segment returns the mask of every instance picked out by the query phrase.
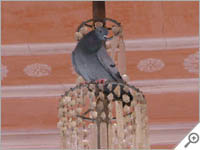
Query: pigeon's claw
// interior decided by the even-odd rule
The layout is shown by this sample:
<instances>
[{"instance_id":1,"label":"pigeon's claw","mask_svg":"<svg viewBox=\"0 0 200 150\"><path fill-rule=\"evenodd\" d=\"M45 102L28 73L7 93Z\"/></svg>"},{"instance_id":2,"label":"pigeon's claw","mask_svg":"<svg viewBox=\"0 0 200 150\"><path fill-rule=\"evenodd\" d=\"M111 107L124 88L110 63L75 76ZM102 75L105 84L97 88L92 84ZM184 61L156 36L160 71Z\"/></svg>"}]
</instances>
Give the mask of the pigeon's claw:
<instances>
[{"instance_id":1,"label":"pigeon's claw","mask_svg":"<svg viewBox=\"0 0 200 150\"><path fill-rule=\"evenodd\" d=\"M85 81L81 81L83 82L80 82L80 85L88 84L90 82Z\"/></svg>"},{"instance_id":2,"label":"pigeon's claw","mask_svg":"<svg viewBox=\"0 0 200 150\"><path fill-rule=\"evenodd\" d=\"M101 79L94 81L98 84L104 84L106 80L107 79Z\"/></svg>"}]
</instances>

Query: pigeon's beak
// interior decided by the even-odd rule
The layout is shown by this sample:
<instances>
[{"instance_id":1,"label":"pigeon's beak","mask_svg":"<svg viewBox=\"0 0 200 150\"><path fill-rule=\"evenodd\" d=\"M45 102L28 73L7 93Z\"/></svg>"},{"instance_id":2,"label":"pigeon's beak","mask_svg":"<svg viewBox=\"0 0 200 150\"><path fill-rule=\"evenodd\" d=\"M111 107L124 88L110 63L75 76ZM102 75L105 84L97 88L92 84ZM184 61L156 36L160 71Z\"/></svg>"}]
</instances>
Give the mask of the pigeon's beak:
<instances>
[{"instance_id":1,"label":"pigeon's beak","mask_svg":"<svg viewBox=\"0 0 200 150\"><path fill-rule=\"evenodd\" d=\"M108 36L106 35L104 35L104 39L107 40L108 38Z\"/></svg>"}]
</instances>

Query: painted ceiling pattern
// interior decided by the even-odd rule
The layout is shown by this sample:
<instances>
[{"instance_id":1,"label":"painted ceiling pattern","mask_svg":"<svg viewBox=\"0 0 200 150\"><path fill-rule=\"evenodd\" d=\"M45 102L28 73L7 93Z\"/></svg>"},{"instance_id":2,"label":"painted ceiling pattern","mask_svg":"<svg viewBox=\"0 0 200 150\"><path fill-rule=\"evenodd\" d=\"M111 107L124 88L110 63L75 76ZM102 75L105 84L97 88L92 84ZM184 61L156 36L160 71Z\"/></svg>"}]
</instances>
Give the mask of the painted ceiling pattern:
<instances>
[{"instance_id":1,"label":"painted ceiling pattern","mask_svg":"<svg viewBox=\"0 0 200 150\"><path fill-rule=\"evenodd\" d=\"M196 52L196 53L188 55L189 56L185 58L184 61L184 67L187 71L188 69L188 72L195 73L195 74L199 74L199 52Z\"/></svg>"},{"instance_id":2,"label":"painted ceiling pattern","mask_svg":"<svg viewBox=\"0 0 200 150\"><path fill-rule=\"evenodd\" d=\"M161 70L165 65L163 61L159 59L153 58L145 58L147 59L140 60L140 61L137 65L137 66L140 71L147 72L153 72Z\"/></svg>"},{"instance_id":3,"label":"painted ceiling pattern","mask_svg":"<svg viewBox=\"0 0 200 150\"><path fill-rule=\"evenodd\" d=\"M51 73L51 67L49 65L45 64L44 64L34 63L36 64L27 65L24 69L25 74L32 77L36 77L47 76Z\"/></svg>"},{"instance_id":4,"label":"painted ceiling pattern","mask_svg":"<svg viewBox=\"0 0 200 150\"><path fill-rule=\"evenodd\" d=\"M7 77L7 75L8 71L7 66L2 64L1 67L1 80L2 80Z\"/></svg>"},{"instance_id":5,"label":"painted ceiling pattern","mask_svg":"<svg viewBox=\"0 0 200 150\"><path fill-rule=\"evenodd\" d=\"M2 68L1 72L2 76L2 85L11 85L16 84L18 85L23 84L58 83L74 83L77 77L72 66L71 61L71 54L56 54L58 55L28 56L24 56L6 57L2 57ZM189 78L198 77L198 51L194 49L184 49L182 50L172 50L149 52L127 52L127 66L128 70L127 74L130 76L131 80L138 80L147 79L162 78L164 79L169 78L173 78L177 77L182 78ZM18 64L14 68L12 63ZM153 57L148 57L151 55ZM41 78L41 80L37 79Z\"/></svg>"},{"instance_id":6,"label":"painted ceiling pattern","mask_svg":"<svg viewBox=\"0 0 200 150\"><path fill-rule=\"evenodd\" d=\"M155 58L146 58L140 60L137 65L137 69L142 72L147 72L145 73L152 72L156 72L161 70L165 67L165 63L161 59ZM52 71L51 66L47 64L33 63L34 64L27 65L23 70L26 75L32 77L41 77L50 75ZM192 54L190 54L185 58L183 63L184 65L184 67L189 73L193 73L198 74L198 70L199 58L198 52ZM1 69L2 79L3 79L7 76L9 68L6 67L8 66L2 65L2 71ZM71 69L72 74L76 74L72 66Z\"/></svg>"}]
</instances>

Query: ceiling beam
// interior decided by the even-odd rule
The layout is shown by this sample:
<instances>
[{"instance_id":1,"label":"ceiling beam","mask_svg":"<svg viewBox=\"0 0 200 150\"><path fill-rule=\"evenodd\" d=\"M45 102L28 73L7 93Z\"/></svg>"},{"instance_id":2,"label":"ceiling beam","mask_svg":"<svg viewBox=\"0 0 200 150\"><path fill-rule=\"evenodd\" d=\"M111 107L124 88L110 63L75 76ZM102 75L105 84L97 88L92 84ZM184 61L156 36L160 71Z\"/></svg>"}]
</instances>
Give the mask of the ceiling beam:
<instances>
[{"instance_id":1,"label":"ceiling beam","mask_svg":"<svg viewBox=\"0 0 200 150\"><path fill-rule=\"evenodd\" d=\"M106 16L105 5L105 1L94 1L92 2L93 8L93 19L96 21L103 21L103 20Z\"/></svg>"}]
</instances>

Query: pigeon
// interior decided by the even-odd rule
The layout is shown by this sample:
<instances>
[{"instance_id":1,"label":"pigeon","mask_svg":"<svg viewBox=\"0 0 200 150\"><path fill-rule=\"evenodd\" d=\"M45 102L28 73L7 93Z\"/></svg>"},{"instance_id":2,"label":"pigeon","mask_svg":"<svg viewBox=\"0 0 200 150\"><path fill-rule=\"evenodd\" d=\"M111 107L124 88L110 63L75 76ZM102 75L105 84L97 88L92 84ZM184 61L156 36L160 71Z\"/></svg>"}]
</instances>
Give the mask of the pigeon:
<instances>
[{"instance_id":1,"label":"pigeon","mask_svg":"<svg viewBox=\"0 0 200 150\"><path fill-rule=\"evenodd\" d=\"M102 27L97 27L96 29L91 31L85 35L81 39L77 44L73 52L72 53L72 63L73 67L77 74L78 74L83 77L83 78L86 82L97 81L101 80L114 81L124 83L124 82L116 66L111 58L108 54L105 47L105 42L107 39L108 30L106 28Z\"/></svg>"}]
</instances>

